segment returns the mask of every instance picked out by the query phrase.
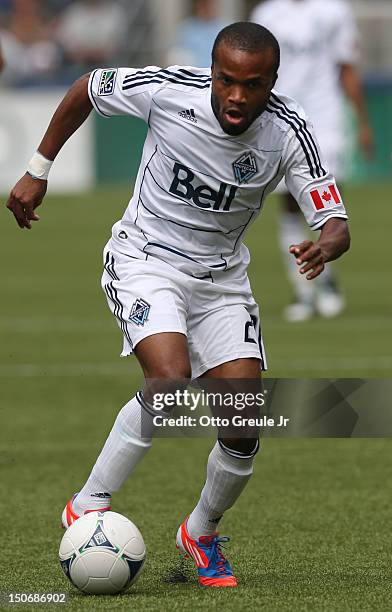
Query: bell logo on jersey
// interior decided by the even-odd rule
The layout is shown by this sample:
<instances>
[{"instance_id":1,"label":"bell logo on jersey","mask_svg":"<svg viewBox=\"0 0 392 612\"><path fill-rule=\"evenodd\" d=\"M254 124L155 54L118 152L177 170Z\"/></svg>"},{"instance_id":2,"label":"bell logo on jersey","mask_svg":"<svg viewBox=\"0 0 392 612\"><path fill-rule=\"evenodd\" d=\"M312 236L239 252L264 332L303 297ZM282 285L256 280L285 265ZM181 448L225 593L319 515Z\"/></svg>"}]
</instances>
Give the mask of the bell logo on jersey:
<instances>
[{"instance_id":1,"label":"bell logo on jersey","mask_svg":"<svg viewBox=\"0 0 392 612\"><path fill-rule=\"evenodd\" d=\"M332 199L335 204L341 204L341 198L336 186L332 184L331 185L322 187L318 189L311 191L310 194L314 205L317 211L324 209L328 205L332 204Z\"/></svg>"},{"instance_id":2,"label":"bell logo on jersey","mask_svg":"<svg viewBox=\"0 0 392 612\"><path fill-rule=\"evenodd\" d=\"M176 162L173 168L175 177L169 189L172 194L191 201L199 208L206 209L229 211L238 188L237 186L221 182L217 191L208 185L203 184L195 185L195 174L187 167L180 163Z\"/></svg>"},{"instance_id":3,"label":"bell logo on jersey","mask_svg":"<svg viewBox=\"0 0 392 612\"><path fill-rule=\"evenodd\" d=\"M100 78L98 90L98 96L107 96L113 94L116 80L117 70L103 70Z\"/></svg>"}]
</instances>

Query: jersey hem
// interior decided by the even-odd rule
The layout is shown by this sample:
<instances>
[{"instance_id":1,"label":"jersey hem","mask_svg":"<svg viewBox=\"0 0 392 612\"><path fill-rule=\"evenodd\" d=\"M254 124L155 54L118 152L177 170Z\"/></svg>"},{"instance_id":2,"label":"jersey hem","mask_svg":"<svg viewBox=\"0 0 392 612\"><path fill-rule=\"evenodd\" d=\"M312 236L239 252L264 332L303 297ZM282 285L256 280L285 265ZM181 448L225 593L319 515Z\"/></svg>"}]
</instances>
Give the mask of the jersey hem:
<instances>
[{"instance_id":1,"label":"jersey hem","mask_svg":"<svg viewBox=\"0 0 392 612\"><path fill-rule=\"evenodd\" d=\"M130 356L134 354L134 350L140 342L148 337L162 333L180 333L187 336L186 331L179 328L175 329L171 326L166 329L162 328L155 330L150 330L144 335L143 335L134 342L132 348L129 344L128 340L124 339L128 346L124 347L121 353L120 357L126 357Z\"/></svg>"}]
</instances>

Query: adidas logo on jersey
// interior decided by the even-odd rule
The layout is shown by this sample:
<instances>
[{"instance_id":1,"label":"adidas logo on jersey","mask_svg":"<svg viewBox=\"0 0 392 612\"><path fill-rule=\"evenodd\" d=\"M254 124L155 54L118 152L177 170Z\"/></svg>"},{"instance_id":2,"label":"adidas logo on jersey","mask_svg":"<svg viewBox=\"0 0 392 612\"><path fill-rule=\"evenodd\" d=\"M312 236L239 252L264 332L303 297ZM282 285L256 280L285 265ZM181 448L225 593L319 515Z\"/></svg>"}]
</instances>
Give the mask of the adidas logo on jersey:
<instances>
[{"instance_id":1,"label":"adidas logo on jersey","mask_svg":"<svg viewBox=\"0 0 392 612\"><path fill-rule=\"evenodd\" d=\"M188 109L178 112L178 114L179 116L195 123L197 123L197 120L195 116L195 112L194 109Z\"/></svg>"}]
</instances>

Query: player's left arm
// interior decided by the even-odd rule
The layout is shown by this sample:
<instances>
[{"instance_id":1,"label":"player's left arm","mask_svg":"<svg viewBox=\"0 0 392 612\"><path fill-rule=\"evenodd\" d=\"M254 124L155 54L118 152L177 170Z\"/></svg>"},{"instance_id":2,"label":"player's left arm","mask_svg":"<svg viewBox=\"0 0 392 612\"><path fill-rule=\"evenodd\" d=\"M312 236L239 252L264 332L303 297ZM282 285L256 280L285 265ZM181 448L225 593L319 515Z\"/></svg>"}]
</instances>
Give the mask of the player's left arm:
<instances>
[{"instance_id":1,"label":"player's left arm","mask_svg":"<svg viewBox=\"0 0 392 612\"><path fill-rule=\"evenodd\" d=\"M342 87L347 97L350 101L356 113L358 121L358 133L359 143L363 153L366 158L372 157L374 147L373 134L368 115L363 88L358 70L354 64L340 64L340 78Z\"/></svg>"},{"instance_id":2,"label":"player's left arm","mask_svg":"<svg viewBox=\"0 0 392 612\"><path fill-rule=\"evenodd\" d=\"M295 256L297 265L300 267L300 274L306 274L307 280L312 280L321 274L327 262L337 259L350 248L350 235L347 223L344 219L338 218L330 218L322 227L319 239L315 242L307 240L297 245L291 245L289 251Z\"/></svg>"},{"instance_id":3,"label":"player's left arm","mask_svg":"<svg viewBox=\"0 0 392 612\"><path fill-rule=\"evenodd\" d=\"M350 248L350 236L347 223L347 213L340 193L334 177L329 171L324 161L311 123L307 118L302 108L291 101L291 106L288 110L291 117L296 117L300 129L290 131L287 135L282 161L287 187L297 202L310 229L314 231L320 231L319 237L316 241L306 240L299 244L290 245L289 251L295 258L301 274L306 275L307 280L312 280L321 274L327 262L337 259Z\"/></svg>"}]
</instances>

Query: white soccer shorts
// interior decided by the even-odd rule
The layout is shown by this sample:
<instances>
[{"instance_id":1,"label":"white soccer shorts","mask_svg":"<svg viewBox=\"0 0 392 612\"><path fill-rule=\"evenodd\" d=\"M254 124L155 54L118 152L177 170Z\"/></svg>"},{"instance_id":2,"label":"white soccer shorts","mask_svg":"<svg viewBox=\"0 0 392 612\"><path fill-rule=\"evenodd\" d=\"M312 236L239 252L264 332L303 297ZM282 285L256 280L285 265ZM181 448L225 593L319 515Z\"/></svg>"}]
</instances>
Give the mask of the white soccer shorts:
<instances>
[{"instance_id":1,"label":"white soccer shorts","mask_svg":"<svg viewBox=\"0 0 392 612\"><path fill-rule=\"evenodd\" d=\"M106 248L104 252L104 269L102 283L111 311L115 316L123 333L123 345L122 356L129 356L140 341L149 336L164 332L178 332L187 336L193 379L221 364L240 358L258 358L264 371L267 366L261 332L258 306L253 297L245 269L215 272L204 279L195 278L156 258L149 256L147 260L134 258Z\"/></svg>"}]
</instances>

